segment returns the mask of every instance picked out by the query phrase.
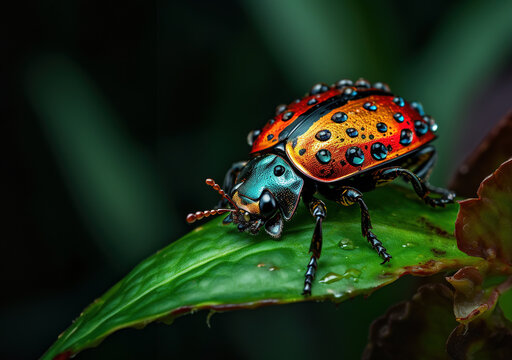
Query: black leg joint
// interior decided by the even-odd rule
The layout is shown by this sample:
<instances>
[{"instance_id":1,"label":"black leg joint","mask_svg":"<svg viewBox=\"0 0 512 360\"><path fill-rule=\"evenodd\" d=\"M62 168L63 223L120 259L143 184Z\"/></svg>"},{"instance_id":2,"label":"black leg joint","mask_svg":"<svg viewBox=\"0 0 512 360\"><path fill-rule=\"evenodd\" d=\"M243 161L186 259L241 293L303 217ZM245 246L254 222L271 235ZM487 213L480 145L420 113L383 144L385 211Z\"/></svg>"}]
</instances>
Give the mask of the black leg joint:
<instances>
[{"instance_id":1,"label":"black leg joint","mask_svg":"<svg viewBox=\"0 0 512 360\"><path fill-rule=\"evenodd\" d=\"M306 296L311 295L312 284L315 277L318 264L317 262L321 254L323 237L322 232L322 222L327 213L325 205L322 201L312 197L308 205L312 216L314 216L316 220L315 228L313 234L309 251L312 255L307 267L305 275L303 294Z\"/></svg>"}]
</instances>

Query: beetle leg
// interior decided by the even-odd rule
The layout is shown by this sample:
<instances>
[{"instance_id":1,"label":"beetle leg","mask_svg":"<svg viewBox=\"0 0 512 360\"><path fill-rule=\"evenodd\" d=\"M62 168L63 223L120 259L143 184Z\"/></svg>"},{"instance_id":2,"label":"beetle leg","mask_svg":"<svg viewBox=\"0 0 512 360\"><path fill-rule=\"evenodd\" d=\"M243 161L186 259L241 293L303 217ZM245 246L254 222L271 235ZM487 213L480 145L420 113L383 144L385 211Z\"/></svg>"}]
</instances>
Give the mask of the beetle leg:
<instances>
[{"instance_id":1,"label":"beetle leg","mask_svg":"<svg viewBox=\"0 0 512 360\"><path fill-rule=\"evenodd\" d=\"M303 295L311 295L312 283L315 277L318 265L317 262L321 254L323 236L322 238L322 222L327 213L325 204L320 199L312 198L308 205L311 215L316 218L316 223L309 251L312 255L308 264L305 276Z\"/></svg>"},{"instance_id":2,"label":"beetle leg","mask_svg":"<svg viewBox=\"0 0 512 360\"><path fill-rule=\"evenodd\" d=\"M341 188L338 196L336 200L340 205L349 206L358 203L361 211L361 225L362 235L366 238L373 248L383 260L382 264L388 262L393 257L388 254L386 249L381 242L371 230L372 227L368 208L363 199L363 195L361 192L354 188L346 186Z\"/></svg>"},{"instance_id":3,"label":"beetle leg","mask_svg":"<svg viewBox=\"0 0 512 360\"><path fill-rule=\"evenodd\" d=\"M233 164L226 174L224 180L222 189L230 196L235 183L237 177L241 170L247 163L247 161L241 161ZM219 201L217 208L224 208L228 205L228 201L224 198Z\"/></svg>"},{"instance_id":4,"label":"beetle leg","mask_svg":"<svg viewBox=\"0 0 512 360\"><path fill-rule=\"evenodd\" d=\"M417 167L410 169L420 178L424 181L428 181L433 169L435 164L437 160L437 153L434 147L430 145L428 145L416 153L412 159L416 166ZM409 169L411 167L405 166Z\"/></svg>"},{"instance_id":5,"label":"beetle leg","mask_svg":"<svg viewBox=\"0 0 512 360\"><path fill-rule=\"evenodd\" d=\"M403 177L412 184L413 188L419 197L426 203L433 207L440 206L444 207L447 204L454 203L455 193L449 190L433 186L424 181L413 172L409 170L398 167L389 167L391 168L386 168L376 171L373 175L377 184L393 180L401 176ZM441 198L431 198L429 195L430 192L441 195Z\"/></svg>"}]
</instances>

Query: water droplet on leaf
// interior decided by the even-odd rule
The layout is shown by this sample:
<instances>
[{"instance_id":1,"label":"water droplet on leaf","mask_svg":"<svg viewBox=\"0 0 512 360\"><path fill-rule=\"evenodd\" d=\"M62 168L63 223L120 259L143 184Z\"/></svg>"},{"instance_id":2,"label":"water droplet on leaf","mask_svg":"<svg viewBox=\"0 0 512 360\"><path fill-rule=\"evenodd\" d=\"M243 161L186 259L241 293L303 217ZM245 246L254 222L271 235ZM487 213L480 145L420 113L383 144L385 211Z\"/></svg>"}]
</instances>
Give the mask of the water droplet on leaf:
<instances>
[{"instance_id":1,"label":"water droplet on leaf","mask_svg":"<svg viewBox=\"0 0 512 360\"><path fill-rule=\"evenodd\" d=\"M408 243L402 244L403 249L404 248L412 247L416 244L410 242L406 242Z\"/></svg>"},{"instance_id":2,"label":"water droplet on leaf","mask_svg":"<svg viewBox=\"0 0 512 360\"><path fill-rule=\"evenodd\" d=\"M340 280L344 277L341 275L336 273L330 272L329 272L318 281L321 283L329 284Z\"/></svg>"},{"instance_id":3,"label":"water droplet on leaf","mask_svg":"<svg viewBox=\"0 0 512 360\"><path fill-rule=\"evenodd\" d=\"M346 250L352 250L356 248L352 240L348 239L341 239L338 244L341 249Z\"/></svg>"},{"instance_id":4,"label":"water droplet on leaf","mask_svg":"<svg viewBox=\"0 0 512 360\"><path fill-rule=\"evenodd\" d=\"M342 277L345 278L352 278L354 282L355 281L357 282L361 274L361 271L357 269L353 268L351 268L346 270Z\"/></svg>"}]
</instances>

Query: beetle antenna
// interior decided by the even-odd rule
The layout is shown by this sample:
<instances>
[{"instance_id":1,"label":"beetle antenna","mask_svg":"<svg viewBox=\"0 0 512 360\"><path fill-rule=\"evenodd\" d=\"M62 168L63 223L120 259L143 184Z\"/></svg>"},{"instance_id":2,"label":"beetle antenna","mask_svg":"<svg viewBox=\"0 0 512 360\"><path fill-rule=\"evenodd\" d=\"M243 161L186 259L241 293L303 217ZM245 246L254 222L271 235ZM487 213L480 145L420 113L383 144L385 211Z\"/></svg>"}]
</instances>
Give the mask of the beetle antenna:
<instances>
[{"instance_id":1,"label":"beetle antenna","mask_svg":"<svg viewBox=\"0 0 512 360\"><path fill-rule=\"evenodd\" d=\"M208 178L207 180L206 178L206 184L210 186L215 190L233 206L236 210L240 210L239 208L233 201L225 192L223 189L221 189L219 185L212 179Z\"/></svg>"},{"instance_id":2,"label":"beetle antenna","mask_svg":"<svg viewBox=\"0 0 512 360\"><path fill-rule=\"evenodd\" d=\"M223 214L227 212L234 212L237 210L229 209L216 209L217 210L196 211L198 212L188 214L187 218L186 219L188 223L192 223L203 218L208 217L211 215L219 215Z\"/></svg>"}]
</instances>

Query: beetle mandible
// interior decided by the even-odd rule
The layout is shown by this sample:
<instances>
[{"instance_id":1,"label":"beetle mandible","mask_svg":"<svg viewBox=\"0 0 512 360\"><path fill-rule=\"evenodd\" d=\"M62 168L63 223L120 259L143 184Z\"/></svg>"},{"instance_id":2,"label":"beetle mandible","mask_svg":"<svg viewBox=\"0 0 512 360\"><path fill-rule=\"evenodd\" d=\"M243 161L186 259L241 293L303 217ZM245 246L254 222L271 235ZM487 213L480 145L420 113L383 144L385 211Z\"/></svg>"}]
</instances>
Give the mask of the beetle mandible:
<instances>
[{"instance_id":1,"label":"beetle mandible","mask_svg":"<svg viewBox=\"0 0 512 360\"><path fill-rule=\"evenodd\" d=\"M222 197L217 209L197 212L186 216L189 223L212 215L229 213L222 223L237 225L239 231L255 234L263 227L270 236L277 238L281 236L285 220L291 220L302 197L316 223L310 246L311 258L306 268L303 295L310 295L322 248L322 222L327 216L326 204L314 195L319 194L344 206L357 204L361 211L362 234L385 263L390 261L391 257L382 243L373 232L368 208L362 194L372 190L377 186L401 177L409 182L418 196L427 204L434 207L454 202L455 192L429 185L428 179L436 160L436 150L430 143L436 136L437 125L433 118L425 114L422 105L416 102L408 103L403 98L393 95L386 84L379 82L372 84L363 78L353 82L349 80L341 80L331 86L321 83L314 85L307 95L287 105L279 105L273 118L260 130L250 131L247 140L251 147L250 160L236 163L227 172L222 188L211 179L207 179L206 183L216 189ZM440 197L429 197L430 193L438 194Z\"/></svg>"}]
</instances>

